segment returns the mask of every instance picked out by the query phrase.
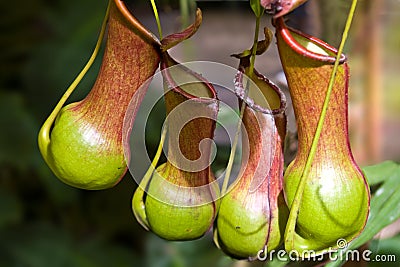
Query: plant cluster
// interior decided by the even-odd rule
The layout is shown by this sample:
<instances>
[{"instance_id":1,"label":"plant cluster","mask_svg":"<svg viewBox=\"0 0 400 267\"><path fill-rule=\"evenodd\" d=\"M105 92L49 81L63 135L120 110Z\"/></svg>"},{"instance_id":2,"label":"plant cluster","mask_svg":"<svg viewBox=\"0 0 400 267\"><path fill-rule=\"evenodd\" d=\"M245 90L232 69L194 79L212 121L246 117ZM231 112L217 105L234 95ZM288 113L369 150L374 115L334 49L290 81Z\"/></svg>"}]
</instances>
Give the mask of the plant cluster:
<instances>
[{"instance_id":1,"label":"plant cluster","mask_svg":"<svg viewBox=\"0 0 400 267\"><path fill-rule=\"evenodd\" d=\"M62 98L41 129L39 135L39 148L48 166L60 180L74 187L93 190L111 188L119 182L128 169L130 151L136 149L127 145L137 113L151 79L159 66L163 78L164 98L167 117L156 156L133 196L132 206L135 217L143 227L168 240L192 240L200 237L213 227L215 245L233 258L255 259L261 250L271 251L282 245L288 251L315 251L318 255L339 247L338 240L352 241L362 232L366 224L370 207L370 189L364 174L353 159L349 143L347 119L349 70L346 57L342 52L356 2L352 6L341 45L338 50L323 41L286 26L283 17L306 0L251 0L250 5L256 17L256 26L253 47L234 56L240 61L234 80L234 91L239 103L240 117L222 187L218 184L210 167L212 144L204 141L213 139L220 104L213 84L204 77L179 63L169 55L168 50L193 35L201 25L202 18L201 11L197 9L195 22L183 31L163 38L156 7L152 1L158 25L160 40L145 28L128 10L122 1L110 0L100 36L94 53L86 66ZM296 157L285 170L283 149L286 132L286 98L280 89L254 68L255 58L267 50L273 38L272 30L265 28L263 41L259 39L260 18L267 12L272 14L279 54L288 84L298 127L299 146ZM83 100L63 106L96 57L105 32L107 41L101 68L93 88ZM243 153L240 171L236 181L228 186L241 128L247 133L242 135ZM157 165L166 140L168 144L167 162Z\"/></svg>"}]
</instances>

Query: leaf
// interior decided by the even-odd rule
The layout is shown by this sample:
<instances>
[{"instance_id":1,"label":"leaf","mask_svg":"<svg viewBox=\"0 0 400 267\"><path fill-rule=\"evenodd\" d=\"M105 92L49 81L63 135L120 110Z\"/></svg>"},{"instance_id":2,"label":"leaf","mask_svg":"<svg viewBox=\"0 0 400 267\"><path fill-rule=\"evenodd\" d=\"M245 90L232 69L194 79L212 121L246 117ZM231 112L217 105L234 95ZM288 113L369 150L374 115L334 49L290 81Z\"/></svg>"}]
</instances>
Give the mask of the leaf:
<instances>
[{"instance_id":1,"label":"leaf","mask_svg":"<svg viewBox=\"0 0 400 267\"><path fill-rule=\"evenodd\" d=\"M161 40L161 50L164 52L173 47L192 36L196 33L202 22L202 13L200 9L196 9L196 18L194 23L181 32L172 34L167 36Z\"/></svg>"},{"instance_id":2,"label":"leaf","mask_svg":"<svg viewBox=\"0 0 400 267\"><path fill-rule=\"evenodd\" d=\"M378 184L385 181L388 177L389 178L398 166L395 162L391 161L386 161L379 164L365 167L362 169L364 172L368 180L368 183L370 186Z\"/></svg>"},{"instance_id":3,"label":"leaf","mask_svg":"<svg viewBox=\"0 0 400 267\"><path fill-rule=\"evenodd\" d=\"M260 0L250 0L250 5L253 11L256 16L256 17L260 17L262 15L263 11L262 6L261 8Z\"/></svg>"},{"instance_id":4,"label":"leaf","mask_svg":"<svg viewBox=\"0 0 400 267\"><path fill-rule=\"evenodd\" d=\"M387 178L374 194L371 201L370 211L370 215L364 230L359 236L359 237L349 244L349 246L342 250L338 251L338 253L345 253L346 251L356 249L371 239L380 231L385 227L400 218L400 166L397 164L395 169L393 163L385 162L375 166L368 167L366 173L373 174L374 172L379 175L378 169L379 170L388 175ZM346 257L339 257L340 259L325 266L331 267L342 266ZM369 177L368 180L380 180Z\"/></svg>"},{"instance_id":5,"label":"leaf","mask_svg":"<svg viewBox=\"0 0 400 267\"><path fill-rule=\"evenodd\" d=\"M370 258L373 259L372 262L368 262L368 267L378 267L382 266L382 263L374 260L375 255L386 255L391 257L395 257L393 262L393 258L390 260L384 263L384 267L398 267L399 265L400 253L400 235L396 236L391 238L385 239L374 239L370 244L369 248L372 252L372 254Z\"/></svg>"},{"instance_id":6,"label":"leaf","mask_svg":"<svg viewBox=\"0 0 400 267\"><path fill-rule=\"evenodd\" d=\"M377 231L371 234L371 238L382 229L396 220L400 217L400 167L398 167L391 177L376 191L371 202L371 210L367 226L370 226L370 228L363 232L372 232L371 228Z\"/></svg>"}]
</instances>

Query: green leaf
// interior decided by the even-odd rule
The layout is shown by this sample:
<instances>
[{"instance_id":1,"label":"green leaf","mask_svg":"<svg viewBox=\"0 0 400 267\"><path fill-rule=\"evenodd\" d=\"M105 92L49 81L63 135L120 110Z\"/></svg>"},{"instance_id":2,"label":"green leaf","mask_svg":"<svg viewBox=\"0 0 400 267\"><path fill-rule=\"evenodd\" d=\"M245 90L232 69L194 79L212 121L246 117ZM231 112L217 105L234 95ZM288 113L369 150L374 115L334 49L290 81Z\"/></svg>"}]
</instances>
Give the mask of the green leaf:
<instances>
[{"instance_id":1,"label":"green leaf","mask_svg":"<svg viewBox=\"0 0 400 267\"><path fill-rule=\"evenodd\" d=\"M384 163L366 168L364 170L367 175L371 175L367 180L378 181L383 181L383 183L376 191L372 197L371 201L369 218L365 228L358 238L351 242L348 247L342 250L338 251L338 253L345 253L346 251L356 249L371 239L380 231L385 227L400 218L400 166L394 163L384 162ZM343 266L345 257L337 257L340 259L325 266L331 267ZM386 177L386 179L378 178L373 178L373 174Z\"/></svg>"},{"instance_id":2,"label":"green leaf","mask_svg":"<svg viewBox=\"0 0 400 267\"><path fill-rule=\"evenodd\" d=\"M371 233L371 238L384 227L390 224L399 218L400 218L400 167L398 167L394 175L389 178L376 192L373 197L371 203L371 210L369 218L369 225L367 221L367 226L370 226L369 231L363 231L366 232L371 232L371 229L376 229L375 233Z\"/></svg>"},{"instance_id":3,"label":"green leaf","mask_svg":"<svg viewBox=\"0 0 400 267\"><path fill-rule=\"evenodd\" d=\"M367 166L362 169L367 179L370 186L378 184L384 181L390 176L392 175L392 174L398 166L395 162L391 161L385 161L377 165Z\"/></svg>"},{"instance_id":4,"label":"green leaf","mask_svg":"<svg viewBox=\"0 0 400 267\"><path fill-rule=\"evenodd\" d=\"M260 0L250 0L250 5L253 11L256 16L256 17L260 17L262 15L263 11L263 9L260 3Z\"/></svg>"},{"instance_id":5,"label":"green leaf","mask_svg":"<svg viewBox=\"0 0 400 267\"><path fill-rule=\"evenodd\" d=\"M373 252L370 258L370 259L374 259L376 255L383 255L393 257L390 261L386 261L384 264L385 267L398 267L399 265L400 253L400 235L391 238L385 239L374 239L370 244L369 249ZM368 267L378 267L382 266L382 262L371 260L373 261L368 263Z\"/></svg>"}]
</instances>

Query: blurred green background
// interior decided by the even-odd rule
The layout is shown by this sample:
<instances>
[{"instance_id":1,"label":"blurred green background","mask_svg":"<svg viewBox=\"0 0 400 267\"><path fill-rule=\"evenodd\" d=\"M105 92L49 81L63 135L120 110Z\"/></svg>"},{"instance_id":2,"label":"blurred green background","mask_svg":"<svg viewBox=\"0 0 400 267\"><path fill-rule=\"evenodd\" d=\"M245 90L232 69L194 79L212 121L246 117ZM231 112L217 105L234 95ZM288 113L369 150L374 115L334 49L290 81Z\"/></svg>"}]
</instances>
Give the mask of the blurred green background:
<instances>
[{"instance_id":1,"label":"blurred green background","mask_svg":"<svg viewBox=\"0 0 400 267\"><path fill-rule=\"evenodd\" d=\"M263 266L263 263L248 263L235 261L223 255L212 242L210 234L199 240L184 243L164 241L142 229L132 215L130 204L136 184L129 174L114 188L102 191L87 191L75 189L64 184L55 178L42 159L37 147L37 134L40 127L65 90L88 59L95 43L107 2L91 0L80 1L76 0L26 0L21 2L13 1L2 1L0 5L2 12L0 19L0 229L0 267L21 266L43 267L52 266L166 266ZM350 125L353 148L356 158L362 164L376 163L385 159L400 161L400 89L400 30L400 2L395 0L384 0L372 20L369 15L369 0L360 1L359 11L350 40L346 48L351 59L352 83L350 110ZM250 9L244 1L201 1L197 4L204 9L204 25L196 36L171 54L182 60L212 60L236 66L237 62L229 58L229 54L238 52L251 46L253 24ZM350 1L333 1L311 0L301 12L290 16L288 22L333 44L338 44ZM379 25L379 68L375 70L382 87L378 90L379 105L368 103L368 49L365 44L371 43L370 23ZM162 1L159 4L163 26L170 32L178 30L182 27L182 12L179 8L179 1ZM126 1L132 7L133 13L155 32L155 25L148 0ZM75 101L84 97L93 83L101 61L100 57L68 102ZM261 72L275 75L281 69L273 49L257 63ZM388 239L379 241L380 246L387 253L396 253L400 262L400 236L395 234ZM369 137L370 123L366 118L371 110L378 115L378 132L373 130L374 136ZM248 35L242 42L230 42L233 47L227 47L222 36L235 37L244 32ZM157 140L157 134L149 140ZM153 141L149 147L158 145Z\"/></svg>"}]
</instances>

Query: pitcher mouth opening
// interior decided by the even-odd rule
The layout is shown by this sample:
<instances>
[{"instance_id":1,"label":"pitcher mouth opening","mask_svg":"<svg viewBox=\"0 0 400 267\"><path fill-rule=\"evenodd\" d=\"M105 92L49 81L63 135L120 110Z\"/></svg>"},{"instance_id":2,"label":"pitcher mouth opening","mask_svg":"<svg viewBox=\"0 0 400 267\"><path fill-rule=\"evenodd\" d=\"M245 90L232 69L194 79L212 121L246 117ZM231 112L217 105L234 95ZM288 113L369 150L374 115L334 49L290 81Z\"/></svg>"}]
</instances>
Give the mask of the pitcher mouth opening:
<instances>
[{"instance_id":1,"label":"pitcher mouth opening","mask_svg":"<svg viewBox=\"0 0 400 267\"><path fill-rule=\"evenodd\" d=\"M276 28L276 35L280 35L283 40L297 53L301 55L318 61L334 64L338 52L336 48L317 38L306 34L297 30L286 26L283 18L278 18L273 21L273 23ZM340 65L347 61L346 55L341 54L339 61Z\"/></svg>"},{"instance_id":2,"label":"pitcher mouth opening","mask_svg":"<svg viewBox=\"0 0 400 267\"><path fill-rule=\"evenodd\" d=\"M264 76L256 71L254 71L256 78L266 83L267 86L269 86L271 91L275 94L277 99L275 102L280 102L278 103L272 103L268 100L268 96L263 94L267 92L262 92L261 88L259 89L261 94L264 96L266 103L261 103L255 98L251 97L251 93L245 100L245 89L243 85L243 79L245 75L243 68L240 68L237 73L235 77L235 92L237 96L253 109L266 114L274 115L283 114L286 109L286 98L284 93L272 82Z\"/></svg>"},{"instance_id":3,"label":"pitcher mouth opening","mask_svg":"<svg viewBox=\"0 0 400 267\"><path fill-rule=\"evenodd\" d=\"M174 91L195 102L208 103L215 103L217 100L217 93L214 88L212 84L207 81L204 77L186 67L185 64L181 64L177 62L165 51L162 55L162 59L160 68L163 76L166 80L170 86L172 91ZM183 70L187 75L192 77L187 77L178 82L174 80L174 76L173 72L179 69ZM190 84L199 84L200 82L203 86L200 88L203 90L194 90L190 88Z\"/></svg>"}]
</instances>

